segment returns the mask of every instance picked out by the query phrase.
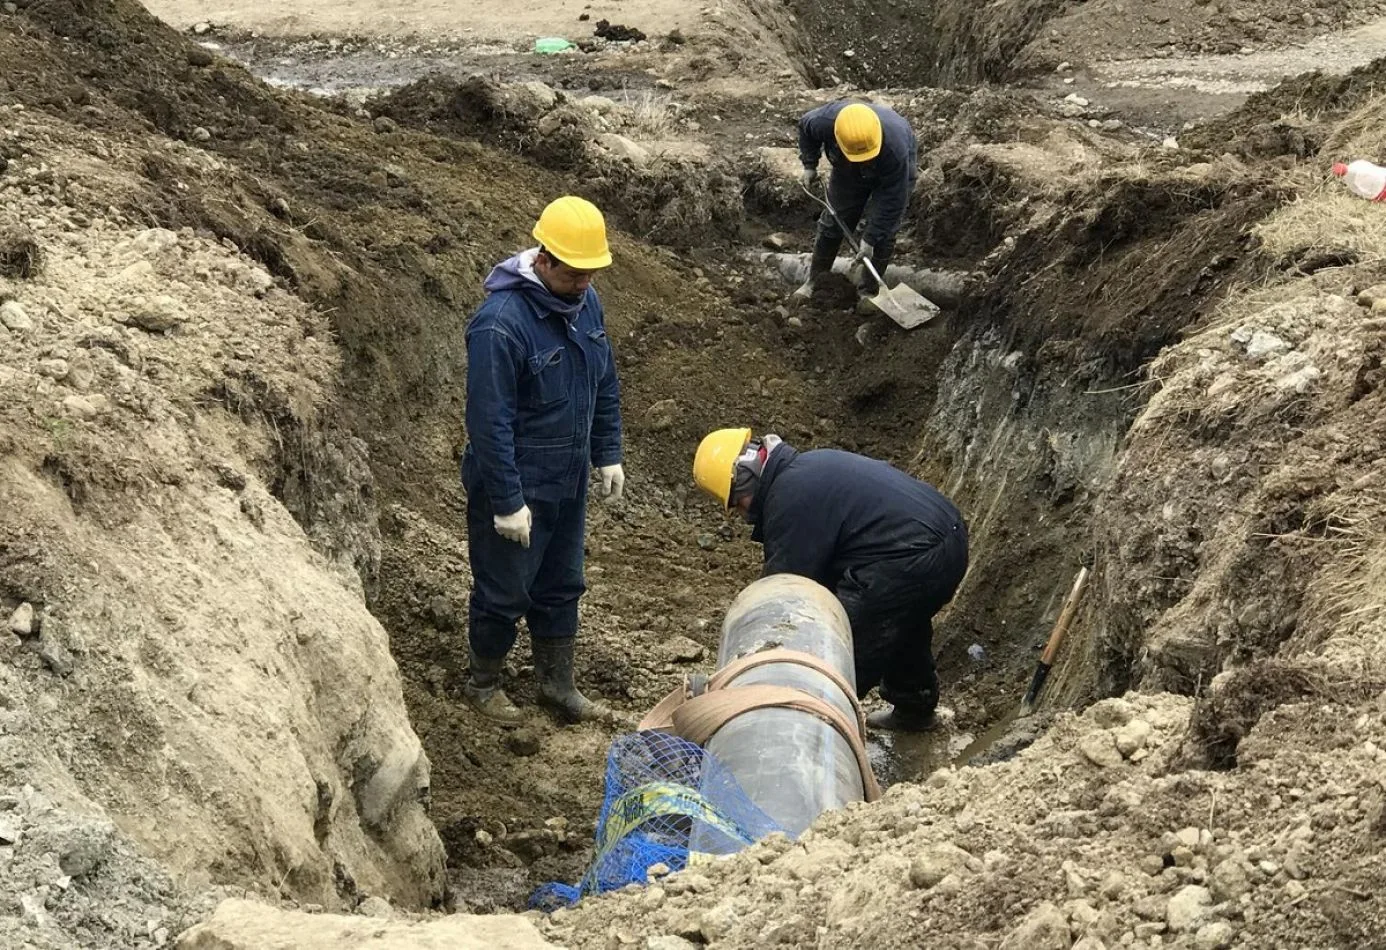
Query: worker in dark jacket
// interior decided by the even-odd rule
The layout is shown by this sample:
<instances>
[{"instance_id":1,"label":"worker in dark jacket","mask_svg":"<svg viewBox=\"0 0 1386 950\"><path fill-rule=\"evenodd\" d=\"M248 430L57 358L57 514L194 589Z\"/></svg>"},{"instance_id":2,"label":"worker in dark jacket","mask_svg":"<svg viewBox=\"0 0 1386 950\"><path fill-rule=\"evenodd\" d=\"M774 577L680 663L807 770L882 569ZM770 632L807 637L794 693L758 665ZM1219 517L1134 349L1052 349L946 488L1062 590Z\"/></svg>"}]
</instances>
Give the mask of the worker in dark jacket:
<instances>
[{"instance_id":1,"label":"worker in dark jacket","mask_svg":"<svg viewBox=\"0 0 1386 950\"><path fill-rule=\"evenodd\" d=\"M896 235L902 224L917 175L917 140L906 119L885 106L841 101L826 105L805 114L798 124L799 155L803 167L802 180L811 191L818 178L820 157L825 154L832 168L827 190L828 201L846 228L856 230L864 214L870 211L852 264L868 258L883 277L893 255ZM797 300L808 300L818 277L830 271L845 234L826 210L820 217L807 281L793 293ZM870 272L863 267L857 283L862 295L873 295L878 287Z\"/></svg>"},{"instance_id":2,"label":"worker in dark jacket","mask_svg":"<svg viewBox=\"0 0 1386 950\"><path fill-rule=\"evenodd\" d=\"M540 700L571 722L612 716L607 708L584 697L574 686L574 651L580 597L584 592L584 539L589 467L596 467L604 497L619 500L624 483L618 377L598 295L590 285L593 273L611 264L603 217L593 204L572 196L555 200L543 212L532 234L540 244L498 265L483 284L488 296L466 328L468 363L465 418L469 437L460 470L467 497L469 559L473 576L469 616L470 670L463 696L483 714L505 725L517 725L522 715L502 690L503 661L515 642L517 620L527 618Z\"/></svg>"},{"instance_id":3,"label":"worker in dark jacket","mask_svg":"<svg viewBox=\"0 0 1386 950\"><path fill-rule=\"evenodd\" d=\"M967 530L959 510L941 493L884 462L838 450L797 451L773 435L753 438L751 429L723 429L705 436L694 459L694 478L700 487L729 507L739 509L753 528L752 538L764 545L764 574L789 573L811 578L834 592L843 605L852 625L857 691L862 698L876 685L893 708L870 714L868 724L877 729L916 731L932 726L940 691L932 651L932 617L951 600L968 567Z\"/></svg>"}]
</instances>

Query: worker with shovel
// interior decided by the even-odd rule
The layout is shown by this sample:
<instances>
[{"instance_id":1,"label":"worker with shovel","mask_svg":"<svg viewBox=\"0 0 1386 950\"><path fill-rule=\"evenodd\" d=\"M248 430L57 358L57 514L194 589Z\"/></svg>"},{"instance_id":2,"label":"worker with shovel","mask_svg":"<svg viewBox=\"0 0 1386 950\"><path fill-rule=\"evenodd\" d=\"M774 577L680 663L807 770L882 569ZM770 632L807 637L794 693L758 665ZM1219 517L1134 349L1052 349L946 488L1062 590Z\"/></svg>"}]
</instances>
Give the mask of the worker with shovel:
<instances>
[{"instance_id":1,"label":"worker with shovel","mask_svg":"<svg viewBox=\"0 0 1386 950\"><path fill-rule=\"evenodd\" d=\"M932 617L951 600L968 567L968 534L961 513L941 492L884 462L839 450L798 451L772 434L754 438L751 429L720 429L703 438L692 465L696 484L730 509L737 509L753 527L752 539L764 544L764 575L787 573L808 577L833 591L843 605L852 625L857 692L860 699L876 686L893 708L868 715L867 725L882 730L921 731L933 725L940 688L932 652Z\"/></svg>"},{"instance_id":2,"label":"worker with shovel","mask_svg":"<svg viewBox=\"0 0 1386 950\"><path fill-rule=\"evenodd\" d=\"M871 262L857 279L859 292L864 300L878 293L878 275L884 275L893 255L896 234L901 226L917 175L917 138L904 117L883 105L838 101L813 110L801 117L798 127L799 155L803 166L802 183L811 195L819 176L819 159L825 154L833 170L827 186L827 207L819 218L808 278L792 295L797 303L810 299L817 278L830 271L847 231L855 232L864 214L868 217L859 243L854 242L853 266Z\"/></svg>"},{"instance_id":3,"label":"worker with shovel","mask_svg":"<svg viewBox=\"0 0 1386 950\"><path fill-rule=\"evenodd\" d=\"M619 500L624 483L618 377L601 304L590 280L612 261L601 211L584 199L568 195L547 205L532 232L539 245L498 264L483 284L488 296L467 326L466 425L469 439L460 468L467 499L468 547L473 580L469 614L470 672L462 693L468 702L484 715L504 725L517 725L522 715L502 689L503 664L516 639L516 622L527 618L540 701L571 722L613 718L610 710L582 695L573 684L579 597L584 593L584 539L589 468L596 468L604 497Z\"/></svg>"}]
</instances>

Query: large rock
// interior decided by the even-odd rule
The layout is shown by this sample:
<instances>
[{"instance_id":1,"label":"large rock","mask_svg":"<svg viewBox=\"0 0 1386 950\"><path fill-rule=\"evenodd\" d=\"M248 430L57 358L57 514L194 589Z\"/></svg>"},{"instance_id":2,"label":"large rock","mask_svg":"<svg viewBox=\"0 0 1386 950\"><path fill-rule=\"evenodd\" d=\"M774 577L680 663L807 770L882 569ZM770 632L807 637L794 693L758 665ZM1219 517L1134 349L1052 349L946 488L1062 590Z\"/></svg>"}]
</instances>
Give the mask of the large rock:
<instances>
[{"instance_id":1,"label":"large rock","mask_svg":"<svg viewBox=\"0 0 1386 950\"><path fill-rule=\"evenodd\" d=\"M1024 918L1019 925L1008 934L1001 944L1001 950L1069 950L1072 944L1072 936L1066 916L1056 905L1046 902L1039 905Z\"/></svg>"},{"instance_id":2,"label":"large rock","mask_svg":"<svg viewBox=\"0 0 1386 950\"><path fill-rule=\"evenodd\" d=\"M368 947L372 950L540 950L556 946L543 939L528 920L514 915L452 915L425 922L384 921L371 917L286 912L248 900L231 899L220 904L212 918L177 937L176 950L346 950L357 947Z\"/></svg>"}]
</instances>

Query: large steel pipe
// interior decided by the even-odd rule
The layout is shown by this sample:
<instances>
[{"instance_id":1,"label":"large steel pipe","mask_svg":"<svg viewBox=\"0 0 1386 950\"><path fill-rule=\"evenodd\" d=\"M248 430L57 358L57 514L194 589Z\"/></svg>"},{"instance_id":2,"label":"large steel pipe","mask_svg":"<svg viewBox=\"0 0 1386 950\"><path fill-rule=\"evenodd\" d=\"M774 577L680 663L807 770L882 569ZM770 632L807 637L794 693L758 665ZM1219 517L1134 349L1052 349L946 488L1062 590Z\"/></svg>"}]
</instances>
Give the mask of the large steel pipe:
<instances>
[{"instance_id":1,"label":"large steel pipe","mask_svg":"<svg viewBox=\"0 0 1386 950\"><path fill-rule=\"evenodd\" d=\"M785 708L764 708L744 713L728 721L706 743L706 750L731 772L750 799L790 835L799 835L821 812L864 799L866 786L850 743L826 721L808 712ZM826 663L855 689L855 681L851 627L843 608L831 592L808 578L783 574L760 579L743 590L730 607L723 624L718 656L719 670L733 660L776 646L811 654ZM857 721L852 698L825 674L804 665L784 662L750 668L724 686L768 684L798 688L838 708L849 721Z\"/></svg>"}]
</instances>

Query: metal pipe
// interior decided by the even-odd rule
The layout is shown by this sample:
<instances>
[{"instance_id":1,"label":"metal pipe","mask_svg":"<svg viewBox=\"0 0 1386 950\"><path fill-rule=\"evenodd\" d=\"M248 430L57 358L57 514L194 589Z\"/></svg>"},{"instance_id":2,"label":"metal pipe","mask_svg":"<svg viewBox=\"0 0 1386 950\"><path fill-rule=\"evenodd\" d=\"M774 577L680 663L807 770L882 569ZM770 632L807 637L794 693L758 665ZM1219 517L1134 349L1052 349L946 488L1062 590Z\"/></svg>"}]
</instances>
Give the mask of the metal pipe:
<instances>
[{"instance_id":1,"label":"metal pipe","mask_svg":"<svg viewBox=\"0 0 1386 950\"><path fill-rule=\"evenodd\" d=\"M832 726L809 713L785 708L769 708L747 712L731 720L708 740L705 747L735 778L751 800L791 836L798 836L821 812L865 799L865 784L851 746ZM812 654L837 671L855 690L855 677L851 625L841 605L829 590L806 578L784 574L762 578L744 589L731 605L724 620L718 656L718 669L738 658L776 646ZM823 673L795 663L774 663L747 670L727 685L771 684L798 688L840 709L850 721L856 721L852 698Z\"/></svg>"}]
</instances>

